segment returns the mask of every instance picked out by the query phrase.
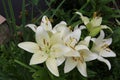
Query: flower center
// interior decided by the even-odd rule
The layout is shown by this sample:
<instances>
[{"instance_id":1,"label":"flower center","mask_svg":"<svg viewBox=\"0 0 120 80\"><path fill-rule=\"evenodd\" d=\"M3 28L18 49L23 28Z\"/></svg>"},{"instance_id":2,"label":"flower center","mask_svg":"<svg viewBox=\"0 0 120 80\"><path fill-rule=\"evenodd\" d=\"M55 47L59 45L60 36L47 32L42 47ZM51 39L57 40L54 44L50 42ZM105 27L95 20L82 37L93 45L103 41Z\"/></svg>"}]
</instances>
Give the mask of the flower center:
<instances>
[{"instance_id":1,"label":"flower center","mask_svg":"<svg viewBox=\"0 0 120 80\"><path fill-rule=\"evenodd\" d=\"M76 61L83 63L84 61L84 56L83 58L84 51L81 51L80 53L80 57L72 57L73 60Z\"/></svg>"},{"instance_id":2,"label":"flower center","mask_svg":"<svg viewBox=\"0 0 120 80\"><path fill-rule=\"evenodd\" d=\"M42 50L47 54L51 53L50 52L50 43L48 42L44 39L43 40L44 48L40 49Z\"/></svg>"},{"instance_id":3,"label":"flower center","mask_svg":"<svg viewBox=\"0 0 120 80\"><path fill-rule=\"evenodd\" d=\"M65 42L65 45L73 49L74 50L75 50L75 46L77 42L77 39L73 37L71 37L70 36L69 41Z\"/></svg>"},{"instance_id":4,"label":"flower center","mask_svg":"<svg viewBox=\"0 0 120 80\"><path fill-rule=\"evenodd\" d=\"M83 63L84 61L84 60L83 56L79 56L81 57L72 57L73 60L76 61Z\"/></svg>"},{"instance_id":5,"label":"flower center","mask_svg":"<svg viewBox=\"0 0 120 80\"><path fill-rule=\"evenodd\" d=\"M102 49L106 49L109 45L107 44L103 44L105 45L101 46Z\"/></svg>"}]
</instances>

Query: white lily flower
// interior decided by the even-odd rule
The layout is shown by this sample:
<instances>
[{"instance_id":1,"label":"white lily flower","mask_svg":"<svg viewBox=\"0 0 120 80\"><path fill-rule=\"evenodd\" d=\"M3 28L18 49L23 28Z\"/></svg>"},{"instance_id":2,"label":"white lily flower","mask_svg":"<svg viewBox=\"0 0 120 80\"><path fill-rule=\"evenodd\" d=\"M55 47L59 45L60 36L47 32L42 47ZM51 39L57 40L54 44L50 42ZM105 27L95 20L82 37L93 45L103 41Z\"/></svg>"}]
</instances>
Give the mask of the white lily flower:
<instances>
[{"instance_id":1,"label":"white lily flower","mask_svg":"<svg viewBox=\"0 0 120 80\"><path fill-rule=\"evenodd\" d=\"M53 36L56 34L49 35L46 30L42 27L38 27L36 31L36 42L38 43L32 42L23 42L18 44L19 47L29 52L34 53L30 61L30 65L39 64L45 62L46 62L46 65L50 72L56 76L59 76L57 58L59 59L61 57L66 53L71 50L69 49L71 48L66 47L66 46L55 42L55 44L53 40L51 40L51 38L55 38L55 40L57 40L60 38L52 37ZM60 64L65 60L59 60L59 64Z\"/></svg>"},{"instance_id":2,"label":"white lily flower","mask_svg":"<svg viewBox=\"0 0 120 80\"><path fill-rule=\"evenodd\" d=\"M65 40L66 36L70 34L71 33L73 32L67 27L67 23L64 21L62 21L56 25L55 26L52 30L53 34L57 34L56 35L52 37L54 38L50 38L52 39L50 40L55 42L53 43L57 42L55 43L60 43L65 45L64 38ZM58 66L62 64L65 60L65 55L62 56L58 58L57 59ZM68 57L68 55L72 56L74 56L72 55L77 56L76 55L72 54L73 55L69 54L67 54ZM55 38L53 37L57 37ZM57 38L57 40L55 39ZM68 47L69 47L69 46L68 45Z\"/></svg>"},{"instance_id":3,"label":"white lily flower","mask_svg":"<svg viewBox=\"0 0 120 80\"><path fill-rule=\"evenodd\" d=\"M90 20L88 17L82 15L82 13L78 12L75 13L79 15L80 15L81 18L83 22L86 26L89 32L90 32L89 35L91 36L95 36L103 29L108 29L112 32L111 28L105 25L101 25L102 21L102 17L94 17Z\"/></svg>"},{"instance_id":4,"label":"white lily flower","mask_svg":"<svg viewBox=\"0 0 120 80\"><path fill-rule=\"evenodd\" d=\"M53 44L55 44L55 43L61 43L61 44L64 44L64 41L63 40L66 37L66 35L68 35L71 32L70 29L67 27L67 23L65 21L62 21L56 25L55 25L55 27L52 29L53 34L56 34L54 36L51 37L51 41L52 41L51 43ZM54 43L52 43L54 41Z\"/></svg>"},{"instance_id":5,"label":"white lily flower","mask_svg":"<svg viewBox=\"0 0 120 80\"><path fill-rule=\"evenodd\" d=\"M58 43L59 43L63 44L63 40L62 39L71 32L69 28L67 27L67 23L64 21L62 21L56 25L55 26L52 30L52 26L50 22L46 16L43 16L41 23L41 26L38 26L39 27L43 26L42 27L51 34L48 35L52 34L56 34L50 37L52 38L50 40L52 45ZM57 58L57 60L58 66L62 64L65 60L65 57L64 56ZM33 24L28 24L27 26L33 30L35 32L37 28L38 27L37 26Z\"/></svg>"},{"instance_id":6,"label":"white lily flower","mask_svg":"<svg viewBox=\"0 0 120 80\"><path fill-rule=\"evenodd\" d=\"M65 63L64 72L67 73L69 72L76 67L77 67L78 71L84 76L87 77L86 65L86 61L90 61L95 59L98 57L90 51L87 46L89 45L89 42L91 38L89 35L88 37L84 38L86 39L82 41L77 45L75 46L74 49L75 50L78 52L80 56L76 57L78 56L68 57Z\"/></svg>"},{"instance_id":7,"label":"white lily flower","mask_svg":"<svg viewBox=\"0 0 120 80\"><path fill-rule=\"evenodd\" d=\"M103 57L115 57L116 55L109 47L109 46L112 42L112 38L106 39L104 39L105 35L103 31L101 31L99 37L98 38L94 38L91 40L95 43L94 44L91 50L95 53L98 54L98 59L97 57L98 60L103 62L106 63L110 71L111 68L111 65L109 61Z\"/></svg>"},{"instance_id":8,"label":"white lily flower","mask_svg":"<svg viewBox=\"0 0 120 80\"><path fill-rule=\"evenodd\" d=\"M87 17L82 15L82 13L78 12L75 13L79 15L80 15L81 18L85 25L90 24L92 28L93 27L97 27L101 25L102 21L102 17L95 17L92 19L91 20Z\"/></svg>"},{"instance_id":9,"label":"white lily flower","mask_svg":"<svg viewBox=\"0 0 120 80\"><path fill-rule=\"evenodd\" d=\"M84 76L87 77L86 65L86 61L90 61L96 59L97 58L96 55L92 54L88 48L86 46L82 45L78 45L78 47L77 45L75 49L79 51L80 57L68 57L65 63L64 72L67 73L76 67L77 67L78 71Z\"/></svg>"}]
</instances>

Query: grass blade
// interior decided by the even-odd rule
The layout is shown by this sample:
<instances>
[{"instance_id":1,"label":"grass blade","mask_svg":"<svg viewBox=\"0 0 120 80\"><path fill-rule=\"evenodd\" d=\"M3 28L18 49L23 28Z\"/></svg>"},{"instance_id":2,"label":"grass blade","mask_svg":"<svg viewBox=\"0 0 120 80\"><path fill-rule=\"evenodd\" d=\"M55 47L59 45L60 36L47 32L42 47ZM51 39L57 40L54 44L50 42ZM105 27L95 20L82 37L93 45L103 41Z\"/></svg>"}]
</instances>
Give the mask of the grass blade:
<instances>
[{"instance_id":1,"label":"grass blade","mask_svg":"<svg viewBox=\"0 0 120 80\"><path fill-rule=\"evenodd\" d=\"M56 13L61 6L62 6L65 1L66 0L63 0L56 9L53 14L52 17L53 18Z\"/></svg>"}]
</instances>

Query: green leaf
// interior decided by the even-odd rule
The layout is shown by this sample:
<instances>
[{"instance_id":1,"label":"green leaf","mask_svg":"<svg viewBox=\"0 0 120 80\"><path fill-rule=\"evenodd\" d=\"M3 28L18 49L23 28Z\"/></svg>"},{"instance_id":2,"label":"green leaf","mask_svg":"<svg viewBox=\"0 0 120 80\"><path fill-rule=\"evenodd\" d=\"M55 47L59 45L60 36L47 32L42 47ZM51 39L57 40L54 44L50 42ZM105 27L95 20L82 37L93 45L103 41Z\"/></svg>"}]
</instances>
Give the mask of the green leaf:
<instances>
[{"instance_id":1,"label":"green leaf","mask_svg":"<svg viewBox=\"0 0 120 80\"><path fill-rule=\"evenodd\" d=\"M116 45L120 45L117 43L120 43L120 28L119 27L115 29L113 35L112 34L113 38L113 44Z\"/></svg>"},{"instance_id":2,"label":"green leaf","mask_svg":"<svg viewBox=\"0 0 120 80\"><path fill-rule=\"evenodd\" d=\"M111 2L112 1L114 0L99 0L99 2L103 4L107 4Z\"/></svg>"},{"instance_id":3,"label":"green leaf","mask_svg":"<svg viewBox=\"0 0 120 80\"><path fill-rule=\"evenodd\" d=\"M37 71L31 76L35 79L33 80L50 80L47 72L45 69L42 69Z\"/></svg>"},{"instance_id":4,"label":"green leaf","mask_svg":"<svg viewBox=\"0 0 120 80\"><path fill-rule=\"evenodd\" d=\"M79 20L75 22L70 26L74 27L82 23L81 20Z\"/></svg>"},{"instance_id":5,"label":"green leaf","mask_svg":"<svg viewBox=\"0 0 120 80\"><path fill-rule=\"evenodd\" d=\"M39 1L40 0L32 0L32 2L34 5L38 5Z\"/></svg>"},{"instance_id":6,"label":"green leaf","mask_svg":"<svg viewBox=\"0 0 120 80\"><path fill-rule=\"evenodd\" d=\"M90 78L91 77L95 77L95 76L97 73L89 69L87 70L88 72L88 77Z\"/></svg>"}]
</instances>

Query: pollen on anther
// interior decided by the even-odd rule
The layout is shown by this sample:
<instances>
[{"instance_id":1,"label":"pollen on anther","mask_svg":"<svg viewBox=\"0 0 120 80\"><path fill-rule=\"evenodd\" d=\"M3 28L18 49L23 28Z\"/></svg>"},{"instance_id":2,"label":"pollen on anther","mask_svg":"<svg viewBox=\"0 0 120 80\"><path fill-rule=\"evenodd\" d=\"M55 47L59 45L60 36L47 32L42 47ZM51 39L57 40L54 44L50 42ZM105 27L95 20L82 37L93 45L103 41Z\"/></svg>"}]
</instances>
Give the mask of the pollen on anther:
<instances>
[{"instance_id":1,"label":"pollen on anther","mask_svg":"<svg viewBox=\"0 0 120 80\"><path fill-rule=\"evenodd\" d=\"M110 49L107 48L106 51L109 52L110 52Z\"/></svg>"},{"instance_id":2,"label":"pollen on anther","mask_svg":"<svg viewBox=\"0 0 120 80\"><path fill-rule=\"evenodd\" d=\"M49 46L49 43L47 41L47 46Z\"/></svg>"},{"instance_id":3,"label":"pollen on anther","mask_svg":"<svg viewBox=\"0 0 120 80\"><path fill-rule=\"evenodd\" d=\"M43 43L46 44L45 38L44 40L43 38Z\"/></svg>"},{"instance_id":4,"label":"pollen on anther","mask_svg":"<svg viewBox=\"0 0 120 80\"><path fill-rule=\"evenodd\" d=\"M42 50L42 49L39 45L39 49Z\"/></svg>"}]
</instances>

